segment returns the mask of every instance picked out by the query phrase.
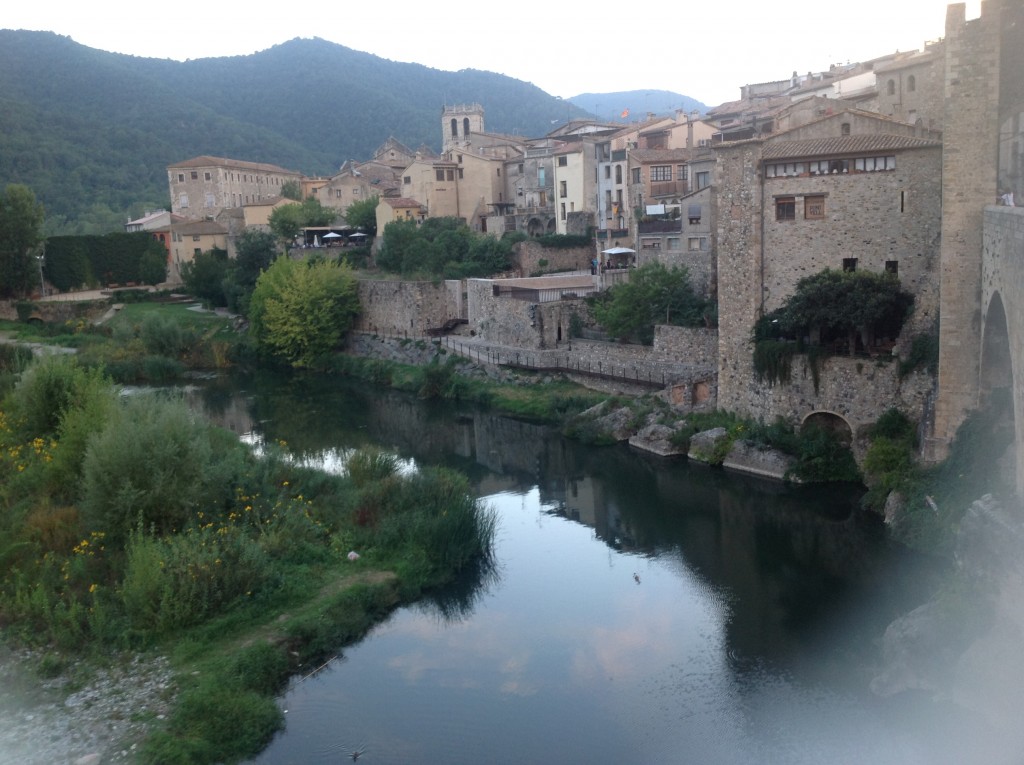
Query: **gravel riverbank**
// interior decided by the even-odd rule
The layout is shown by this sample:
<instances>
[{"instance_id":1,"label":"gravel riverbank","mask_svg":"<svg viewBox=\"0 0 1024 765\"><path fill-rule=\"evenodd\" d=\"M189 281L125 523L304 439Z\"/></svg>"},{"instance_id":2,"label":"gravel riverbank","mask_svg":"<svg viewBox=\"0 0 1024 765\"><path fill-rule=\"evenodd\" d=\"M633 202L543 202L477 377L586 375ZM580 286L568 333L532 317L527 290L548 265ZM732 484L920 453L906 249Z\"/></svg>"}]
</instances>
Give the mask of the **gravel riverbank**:
<instances>
[{"instance_id":1,"label":"gravel riverbank","mask_svg":"<svg viewBox=\"0 0 1024 765\"><path fill-rule=\"evenodd\" d=\"M0 645L0 765L93 765L134 762L137 748L151 727L164 720L176 691L173 674L165 658L148 656L120 656L109 666L80 663L64 665L52 678L42 678L36 671L43 656Z\"/></svg>"}]
</instances>

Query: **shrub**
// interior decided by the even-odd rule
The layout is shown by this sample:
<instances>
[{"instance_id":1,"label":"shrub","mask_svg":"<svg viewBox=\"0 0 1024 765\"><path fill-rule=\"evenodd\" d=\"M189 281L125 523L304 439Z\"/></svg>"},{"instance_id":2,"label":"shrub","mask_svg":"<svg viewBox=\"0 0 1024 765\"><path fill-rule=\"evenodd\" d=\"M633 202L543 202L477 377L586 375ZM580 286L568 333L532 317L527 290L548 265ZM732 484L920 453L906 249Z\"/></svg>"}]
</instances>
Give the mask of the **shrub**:
<instances>
[{"instance_id":1,"label":"shrub","mask_svg":"<svg viewBox=\"0 0 1024 765\"><path fill-rule=\"evenodd\" d=\"M381 481L394 475L398 472L399 463L397 455L388 453L375 449L362 449L351 454L346 461L346 472L355 487L361 488L370 484Z\"/></svg>"},{"instance_id":2,"label":"shrub","mask_svg":"<svg viewBox=\"0 0 1024 765\"><path fill-rule=\"evenodd\" d=\"M793 476L805 482L851 482L860 480L860 474L850 448L831 430L806 424L799 434L799 444L796 463L790 471Z\"/></svg>"},{"instance_id":3,"label":"shrub","mask_svg":"<svg viewBox=\"0 0 1024 765\"><path fill-rule=\"evenodd\" d=\"M152 396L137 396L115 410L106 426L91 442L83 463L83 493L81 507L85 520L91 528L107 532L111 539L123 542L136 525L161 533L183 529L198 509L213 510L226 507L232 496L247 453L237 442L231 445L210 426L198 422L183 400Z\"/></svg>"}]
</instances>

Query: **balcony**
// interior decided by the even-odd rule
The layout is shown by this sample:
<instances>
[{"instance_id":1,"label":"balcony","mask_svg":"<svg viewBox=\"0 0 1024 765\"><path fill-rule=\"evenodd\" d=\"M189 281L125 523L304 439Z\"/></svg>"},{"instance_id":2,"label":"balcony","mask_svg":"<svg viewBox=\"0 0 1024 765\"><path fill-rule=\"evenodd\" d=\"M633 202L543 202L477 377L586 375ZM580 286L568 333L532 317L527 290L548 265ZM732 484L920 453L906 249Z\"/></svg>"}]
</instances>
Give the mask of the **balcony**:
<instances>
[{"instance_id":1,"label":"balcony","mask_svg":"<svg viewBox=\"0 0 1024 765\"><path fill-rule=\"evenodd\" d=\"M678 181L651 182L651 196L655 197L672 196L680 196L688 193L688 183L685 181Z\"/></svg>"},{"instance_id":2,"label":"balcony","mask_svg":"<svg viewBox=\"0 0 1024 765\"><path fill-rule=\"evenodd\" d=\"M644 234L675 233L681 233L682 229L682 222L680 218L673 220L664 220L642 221L638 223L638 234Z\"/></svg>"}]
</instances>

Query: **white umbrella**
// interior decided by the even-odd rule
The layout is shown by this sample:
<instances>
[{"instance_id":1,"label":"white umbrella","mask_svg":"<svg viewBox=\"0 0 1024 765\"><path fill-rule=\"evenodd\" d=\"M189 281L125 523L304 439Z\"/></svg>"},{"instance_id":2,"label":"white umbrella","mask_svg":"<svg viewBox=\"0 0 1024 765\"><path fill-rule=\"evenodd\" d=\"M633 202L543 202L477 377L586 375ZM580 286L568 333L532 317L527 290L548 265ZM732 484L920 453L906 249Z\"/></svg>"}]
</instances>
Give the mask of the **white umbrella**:
<instances>
[{"instance_id":1,"label":"white umbrella","mask_svg":"<svg viewBox=\"0 0 1024 765\"><path fill-rule=\"evenodd\" d=\"M341 238L342 235L334 232L330 232L330 233L325 234L323 238L326 239Z\"/></svg>"},{"instance_id":2,"label":"white umbrella","mask_svg":"<svg viewBox=\"0 0 1024 765\"><path fill-rule=\"evenodd\" d=\"M624 254L630 254L635 253L635 250L629 248L623 247L614 247L602 251L603 254L615 255Z\"/></svg>"},{"instance_id":3,"label":"white umbrella","mask_svg":"<svg viewBox=\"0 0 1024 765\"><path fill-rule=\"evenodd\" d=\"M320 240L318 235L314 235L314 247L320 247Z\"/></svg>"},{"instance_id":4,"label":"white umbrella","mask_svg":"<svg viewBox=\"0 0 1024 765\"><path fill-rule=\"evenodd\" d=\"M349 235L349 238L362 238L367 236L367 234L360 232L356 232Z\"/></svg>"}]
</instances>

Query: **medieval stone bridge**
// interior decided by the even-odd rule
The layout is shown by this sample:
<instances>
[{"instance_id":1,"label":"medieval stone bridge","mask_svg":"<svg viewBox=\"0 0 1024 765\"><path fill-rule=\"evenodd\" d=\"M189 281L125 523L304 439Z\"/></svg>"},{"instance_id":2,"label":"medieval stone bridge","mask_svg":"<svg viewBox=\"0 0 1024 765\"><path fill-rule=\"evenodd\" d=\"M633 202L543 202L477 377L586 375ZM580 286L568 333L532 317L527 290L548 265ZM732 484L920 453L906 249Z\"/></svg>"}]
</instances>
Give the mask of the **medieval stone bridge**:
<instances>
[{"instance_id":1,"label":"medieval stone bridge","mask_svg":"<svg viewBox=\"0 0 1024 765\"><path fill-rule=\"evenodd\" d=\"M1012 398L1015 429L1016 459L1016 482L1018 496L1024 498L1024 207L988 207L984 214L982 262L981 303L982 310L979 342L981 349L977 396L980 404L986 404L996 392L1009 390Z\"/></svg>"}]
</instances>

